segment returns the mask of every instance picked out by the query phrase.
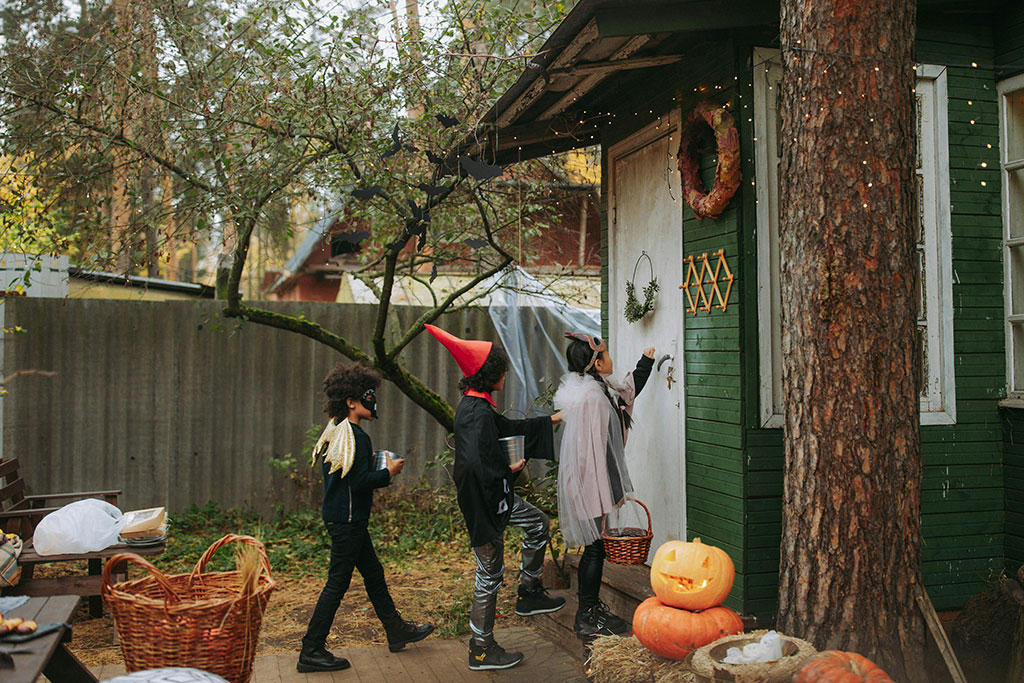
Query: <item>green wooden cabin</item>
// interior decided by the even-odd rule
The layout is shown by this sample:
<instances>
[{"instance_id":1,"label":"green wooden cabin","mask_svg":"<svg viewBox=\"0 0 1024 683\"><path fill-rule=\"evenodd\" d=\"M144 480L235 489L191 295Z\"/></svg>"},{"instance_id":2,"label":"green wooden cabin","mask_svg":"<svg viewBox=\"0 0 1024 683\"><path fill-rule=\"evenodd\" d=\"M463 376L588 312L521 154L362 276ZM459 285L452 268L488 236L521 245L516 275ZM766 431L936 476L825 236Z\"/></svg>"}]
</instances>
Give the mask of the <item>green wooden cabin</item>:
<instances>
[{"instance_id":1,"label":"green wooden cabin","mask_svg":"<svg viewBox=\"0 0 1024 683\"><path fill-rule=\"evenodd\" d=\"M630 438L628 457L639 495L653 512L656 545L669 538L700 537L729 551L738 575L727 606L769 620L776 609L783 472L777 234L777 167L781 143L776 136L779 12L776 2L753 0L700 1L582 0L556 29L533 64L497 102L490 115L496 129L484 153L502 164L587 145L602 145L603 320L619 373L630 368L643 347L656 346L660 365L637 404L637 426ZM923 312L920 321L925 380L921 398L923 575L937 609L958 609L992 574L1024 563L1024 5L1018 2L919 0L917 38ZM697 102L707 99L729 107L739 131L743 181L723 214L699 220L681 198L676 160L681 122ZM734 278L724 310L688 312L684 284L691 256L699 270L703 254L716 268L719 250ZM632 325L623 318L625 283L635 279L637 293L654 275L661 285L656 310ZM715 157L708 153L702 164L705 185L713 180Z\"/></svg>"}]
</instances>

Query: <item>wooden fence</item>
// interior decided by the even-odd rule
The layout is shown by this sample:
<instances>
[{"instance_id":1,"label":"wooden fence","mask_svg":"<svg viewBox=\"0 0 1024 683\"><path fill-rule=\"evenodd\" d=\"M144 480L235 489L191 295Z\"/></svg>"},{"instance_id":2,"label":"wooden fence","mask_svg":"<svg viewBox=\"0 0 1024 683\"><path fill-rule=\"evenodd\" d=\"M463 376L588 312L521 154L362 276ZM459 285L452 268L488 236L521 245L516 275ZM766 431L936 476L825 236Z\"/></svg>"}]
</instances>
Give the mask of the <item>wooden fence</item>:
<instances>
[{"instance_id":1,"label":"wooden fence","mask_svg":"<svg viewBox=\"0 0 1024 683\"><path fill-rule=\"evenodd\" d=\"M321 381L334 363L342 359L336 352L296 334L220 317L221 302L147 302L77 299L17 298L2 304L6 328L21 327L25 332L6 336L2 357L5 378L18 370L46 370L57 375L25 374L12 379L3 400L3 456L19 456L30 489L37 492L121 488L123 509L165 504L172 512L213 501L224 507L252 507L267 513L276 506L308 505L319 495L269 463L290 454L298 460L297 480L309 478L307 431L326 422L322 409ZM438 486L447 482L445 470L425 467L428 460L446 448L446 432L393 386L385 382L379 393L380 421L366 427L376 445L410 456L399 480L405 486L424 479ZM266 305L274 311L307 316L361 344L367 344L376 311L372 305L280 302ZM424 333L402 353L408 368L454 403L460 371L444 348ZM445 316L438 323L461 337L493 339L495 334L486 309L473 309ZM544 377L558 377L558 357L541 347L532 361ZM397 312L403 325L416 318L423 309L402 306Z\"/></svg>"}]
</instances>

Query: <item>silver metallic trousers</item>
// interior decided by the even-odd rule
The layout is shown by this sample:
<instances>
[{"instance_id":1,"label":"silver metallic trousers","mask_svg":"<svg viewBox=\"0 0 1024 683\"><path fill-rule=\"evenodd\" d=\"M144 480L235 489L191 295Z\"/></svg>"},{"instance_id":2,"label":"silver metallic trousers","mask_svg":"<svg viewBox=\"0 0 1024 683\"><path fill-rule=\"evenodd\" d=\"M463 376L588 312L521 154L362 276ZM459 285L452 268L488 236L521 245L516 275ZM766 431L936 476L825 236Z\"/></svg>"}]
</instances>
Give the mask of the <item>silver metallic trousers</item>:
<instances>
[{"instance_id":1,"label":"silver metallic trousers","mask_svg":"<svg viewBox=\"0 0 1024 683\"><path fill-rule=\"evenodd\" d=\"M473 600L470 615L470 623L473 644L486 647L494 643L493 630L496 608L497 592L503 583L504 565L504 549L503 536L499 537L490 542L473 548L477 563ZM520 567L520 584L524 589L531 590L540 586L545 549L549 536L549 517L538 508L515 495L509 524L522 528L526 534L522 547L522 563Z\"/></svg>"}]
</instances>

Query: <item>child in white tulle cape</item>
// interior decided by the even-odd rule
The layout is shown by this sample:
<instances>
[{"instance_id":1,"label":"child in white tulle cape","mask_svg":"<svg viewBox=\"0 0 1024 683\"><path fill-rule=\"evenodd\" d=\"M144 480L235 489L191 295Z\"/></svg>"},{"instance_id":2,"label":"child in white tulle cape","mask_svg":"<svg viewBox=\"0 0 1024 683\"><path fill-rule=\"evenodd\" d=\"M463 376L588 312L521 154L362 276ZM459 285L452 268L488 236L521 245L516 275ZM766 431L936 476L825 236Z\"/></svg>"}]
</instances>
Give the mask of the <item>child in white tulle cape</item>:
<instances>
[{"instance_id":1,"label":"child in white tulle cape","mask_svg":"<svg viewBox=\"0 0 1024 683\"><path fill-rule=\"evenodd\" d=\"M627 623L607 610L599 598L605 553L601 535L602 518L621 504L633 490L625 463L624 446L632 420L633 402L646 383L653 365L654 348L647 349L632 372L626 375L621 386L610 382L613 362L604 341L587 335L566 333L569 343L566 354L570 372L562 378L554 399L556 409L562 411L564 428L561 442L558 479L559 522L568 547L584 546L578 570L578 591L579 605L574 624L577 635L585 641L597 636L623 633L630 627Z\"/></svg>"}]
</instances>

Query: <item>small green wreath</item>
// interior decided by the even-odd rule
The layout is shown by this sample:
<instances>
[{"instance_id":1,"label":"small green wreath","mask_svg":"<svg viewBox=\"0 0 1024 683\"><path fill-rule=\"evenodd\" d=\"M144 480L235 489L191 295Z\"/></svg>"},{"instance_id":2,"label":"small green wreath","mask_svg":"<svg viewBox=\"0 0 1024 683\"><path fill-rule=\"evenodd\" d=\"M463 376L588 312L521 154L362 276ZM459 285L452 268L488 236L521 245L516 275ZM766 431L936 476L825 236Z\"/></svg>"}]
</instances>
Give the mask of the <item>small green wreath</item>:
<instances>
[{"instance_id":1,"label":"small green wreath","mask_svg":"<svg viewBox=\"0 0 1024 683\"><path fill-rule=\"evenodd\" d=\"M657 293L660 288L657 278L653 276L653 265L647 252L643 250L634 267L633 278L626 282L626 300L624 308L624 317L630 323L637 322L648 313L654 310ZM635 284L636 272L641 261L646 258L651 270L651 278L647 285L643 287L644 300L642 304L637 298Z\"/></svg>"}]
</instances>

